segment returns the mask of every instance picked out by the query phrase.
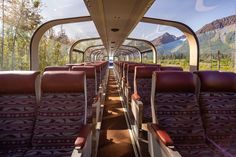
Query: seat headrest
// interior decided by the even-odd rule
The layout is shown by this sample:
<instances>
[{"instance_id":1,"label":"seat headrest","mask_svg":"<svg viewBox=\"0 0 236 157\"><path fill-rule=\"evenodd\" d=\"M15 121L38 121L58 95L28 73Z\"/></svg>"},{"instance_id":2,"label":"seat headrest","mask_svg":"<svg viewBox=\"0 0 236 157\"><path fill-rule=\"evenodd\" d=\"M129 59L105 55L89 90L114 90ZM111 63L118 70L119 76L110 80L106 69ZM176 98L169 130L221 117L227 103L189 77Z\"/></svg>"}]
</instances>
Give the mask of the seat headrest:
<instances>
[{"instance_id":1,"label":"seat headrest","mask_svg":"<svg viewBox=\"0 0 236 157\"><path fill-rule=\"evenodd\" d=\"M183 71L183 68L181 67L167 66L161 66L160 69L162 71Z\"/></svg>"},{"instance_id":2,"label":"seat headrest","mask_svg":"<svg viewBox=\"0 0 236 157\"><path fill-rule=\"evenodd\" d=\"M156 92L195 92L195 86L193 76L193 74L189 72L176 72L172 71L174 72L154 72L154 76L156 77Z\"/></svg>"},{"instance_id":3,"label":"seat headrest","mask_svg":"<svg viewBox=\"0 0 236 157\"><path fill-rule=\"evenodd\" d=\"M35 82L37 77L40 73L41 72L31 71L1 71L0 74L0 93L3 94L34 94L35 92Z\"/></svg>"},{"instance_id":4,"label":"seat headrest","mask_svg":"<svg viewBox=\"0 0 236 157\"><path fill-rule=\"evenodd\" d=\"M160 69L161 68L157 65L158 66L152 66L148 65L150 66L136 66L135 69L135 74L136 78L152 78L152 73L155 71L159 71Z\"/></svg>"},{"instance_id":5,"label":"seat headrest","mask_svg":"<svg viewBox=\"0 0 236 157\"><path fill-rule=\"evenodd\" d=\"M96 64L92 63L94 64L88 64L84 66L95 66L96 67L96 71L99 72L101 71L101 65L100 64Z\"/></svg>"},{"instance_id":6,"label":"seat headrest","mask_svg":"<svg viewBox=\"0 0 236 157\"><path fill-rule=\"evenodd\" d=\"M96 70L95 72L96 68L95 66L73 66L72 69L72 71L84 71L86 73L86 77L89 78L95 78Z\"/></svg>"},{"instance_id":7,"label":"seat headrest","mask_svg":"<svg viewBox=\"0 0 236 157\"><path fill-rule=\"evenodd\" d=\"M199 71L193 73L197 74L200 80L201 84L200 90L202 91L221 92L236 92L236 74L232 72L227 72L209 71Z\"/></svg>"},{"instance_id":8,"label":"seat headrest","mask_svg":"<svg viewBox=\"0 0 236 157\"><path fill-rule=\"evenodd\" d=\"M67 71L71 68L68 66L48 66L43 70L46 71Z\"/></svg>"},{"instance_id":9,"label":"seat headrest","mask_svg":"<svg viewBox=\"0 0 236 157\"><path fill-rule=\"evenodd\" d=\"M43 73L41 86L42 92L46 93L50 93L77 92L84 92L84 86L85 76L85 72L81 71L47 71Z\"/></svg>"},{"instance_id":10,"label":"seat headrest","mask_svg":"<svg viewBox=\"0 0 236 157\"><path fill-rule=\"evenodd\" d=\"M136 66L141 66L145 64L129 64L127 68L128 70L128 72L134 72Z\"/></svg>"}]
</instances>

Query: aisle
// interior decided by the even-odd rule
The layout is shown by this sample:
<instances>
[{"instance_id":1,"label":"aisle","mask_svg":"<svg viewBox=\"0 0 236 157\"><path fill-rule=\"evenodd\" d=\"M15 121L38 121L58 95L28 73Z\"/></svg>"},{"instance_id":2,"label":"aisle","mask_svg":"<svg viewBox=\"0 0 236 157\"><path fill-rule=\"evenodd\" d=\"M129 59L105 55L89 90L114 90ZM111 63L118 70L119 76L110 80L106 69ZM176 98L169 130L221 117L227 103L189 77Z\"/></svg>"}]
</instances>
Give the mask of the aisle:
<instances>
[{"instance_id":1,"label":"aisle","mask_svg":"<svg viewBox=\"0 0 236 157\"><path fill-rule=\"evenodd\" d=\"M100 157L135 157L135 156L128 129L127 125L119 94L118 87L117 83L114 76L113 69L109 69L109 78L107 88L106 100L105 100L103 116L98 148L97 156Z\"/></svg>"}]
</instances>

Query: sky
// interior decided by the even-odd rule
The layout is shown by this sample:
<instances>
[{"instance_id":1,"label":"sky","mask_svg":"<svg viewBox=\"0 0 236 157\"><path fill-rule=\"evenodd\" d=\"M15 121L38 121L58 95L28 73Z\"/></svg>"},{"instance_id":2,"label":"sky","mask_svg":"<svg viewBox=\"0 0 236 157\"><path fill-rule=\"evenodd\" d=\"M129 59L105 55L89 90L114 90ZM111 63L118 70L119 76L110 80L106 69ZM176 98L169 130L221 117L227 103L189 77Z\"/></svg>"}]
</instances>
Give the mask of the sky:
<instances>
[{"instance_id":1,"label":"sky","mask_svg":"<svg viewBox=\"0 0 236 157\"><path fill-rule=\"evenodd\" d=\"M148 11L145 15L145 17L149 17L158 18L177 21L182 22L188 25L195 31L199 30L203 26L208 23L212 22L214 20L231 15L236 14L236 0L156 0ZM44 22L55 19L62 18L81 16L88 16L89 13L85 5L83 0L42 0L43 4L41 14L44 18ZM157 37L168 31L168 32L177 36L182 35L182 32L174 28L163 26L144 23L139 23L130 35L129 37L134 37L143 39L152 40ZM94 24L91 22L84 24L69 24L63 26L67 34L73 38L85 37L98 37L98 32L97 34Z\"/></svg>"}]
</instances>

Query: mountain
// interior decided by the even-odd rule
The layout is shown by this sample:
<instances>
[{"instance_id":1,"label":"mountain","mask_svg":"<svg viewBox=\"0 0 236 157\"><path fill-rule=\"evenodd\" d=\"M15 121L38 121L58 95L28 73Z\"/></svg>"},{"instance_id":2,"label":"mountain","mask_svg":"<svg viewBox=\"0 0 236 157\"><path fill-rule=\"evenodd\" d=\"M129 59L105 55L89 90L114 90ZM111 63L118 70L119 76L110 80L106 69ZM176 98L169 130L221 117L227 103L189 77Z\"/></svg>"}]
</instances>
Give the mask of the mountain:
<instances>
[{"instance_id":1,"label":"mountain","mask_svg":"<svg viewBox=\"0 0 236 157\"><path fill-rule=\"evenodd\" d=\"M212 22L205 25L200 29L196 32L199 41L200 47L200 53L203 54L209 54L216 53L219 51L224 54L230 54L234 52L235 50L235 41L236 25L235 27L236 21L236 15L232 15L232 16L225 17L221 19L218 19ZM166 33L152 41L152 42L156 47L158 52L162 55L168 55L173 54L180 55L178 54L188 55L189 51L189 47L185 37L184 35L179 37L177 37L168 33Z\"/></svg>"},{"instance_id":2,"label":"mountain","mask_svg":"<svg viewBox=\"0 0 236 157\"><path fill-rule=\"evenodd\" d=\"M196 33L199 34L211 31L218 29L225 28L223 27L229 26L235 24L236 24L236 15L231 15L233 16L229 16L221 19L218 19L208 24L207 24L197 31Z\"/></svg>"},{"instance_id":3,"label":"mountain","mask_svg":"<svg viewBox=\"0 0 236 157\"><path fill-rule=\"evenodd\" d=\"M165 44L176 41L178 38L174 35L172 35L166 32L167 33L165 33L152 41L151 42L155 45L160 45Z\"/></svg>"}]
</instances>

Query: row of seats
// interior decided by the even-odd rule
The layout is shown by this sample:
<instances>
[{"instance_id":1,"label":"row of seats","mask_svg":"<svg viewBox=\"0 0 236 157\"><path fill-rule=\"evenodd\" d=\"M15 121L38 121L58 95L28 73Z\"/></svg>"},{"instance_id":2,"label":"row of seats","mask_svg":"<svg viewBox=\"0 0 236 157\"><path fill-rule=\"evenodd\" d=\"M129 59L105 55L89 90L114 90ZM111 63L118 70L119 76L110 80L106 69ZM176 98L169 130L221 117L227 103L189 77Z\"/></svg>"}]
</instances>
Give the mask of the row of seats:
<instances>
[{"instance_id":1,"label":"row of seats","mask_svg":"<svg viewBox=\"0 0 236 157\"><path fill-rule=\"evenodd\" d=\"M121 66L133 67L135 65L134 74L126 69L126 76L129 77L127 73L130 72L133 79L126 79L134 83L131 108L135 118L137 128L140 129L143 123L152 122L152 124L148 124L149 152L152 157L163 156L204 157L214 156L215 157L236 157L236 142L235 144L236 135L236 74L228 72L208 71L200 71L193 74L189 72L181 72L181 68L170 68L165 71L160 69L160 66L136 65L127 63L117 62L115 71L119 71ZM118 77L125 75L125 72L116 78L121 81L123 80ZM117 75L122 73L118 72ZM137 134L139 133L137 129Z\"/></svg>"},{"instance_id":2,"label":"row of seats","mask_svg":"<svg viewBox=\"0 0 236 157\"><path fill-rule=\"evenodd\" d=\"M195 75L189 72L154 72L152 79L151 103L153 124L149 124L149 136L150 152L151 156L171 156L194 157L235 157L236 155L236 103L236 74L228 72L208 71L195 72ZM164 151L156 151L161 147ZM197 81L194 80L195 77Z\"/></svg>"},{"instance_id":3,"label":"row of seats","mask_svg":"<svg viewBox=\"0 0 236 157\"><path fill-rule=\"evenodd\" d=\"M152 121L151 114L151 104L150 100L152 79L152 72L157 71L182 71L184 70L180 67L162 66L155 64L146 64L127 62L116 62L114 63L115 67L115 70L117 74L117 80L121 81L120 85L123 92L124 98L126 102L127 106L127 108L131 110L135 120L135 132L137 136L139 136L140 128L142 131L142 129L146 130L146 126L142 127L143 122L144 123L150 122ZM122 79L118 78L122 76Z\"/></svg>"},{"instance_id":4,"label":"row of seats","mask_svg":"<svg viewBox=\"0 0 236 157\"><path fill-rule=\"evenodd\" d=\"M62 67L54 67L55 69L46 68L44 73L40 77L40 72L30 71L16 71L0 72L0 124L0 155L5 157L10 156L66 156L77 155L89 156L91 155L92 129L90 122L91 122L92 111L91 106L96 90L94 82L95 68L92 66L74 66L70 72L68 69L61 70Z\"/></svg>"}]
</instances>

